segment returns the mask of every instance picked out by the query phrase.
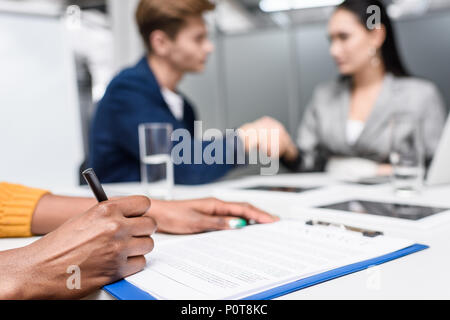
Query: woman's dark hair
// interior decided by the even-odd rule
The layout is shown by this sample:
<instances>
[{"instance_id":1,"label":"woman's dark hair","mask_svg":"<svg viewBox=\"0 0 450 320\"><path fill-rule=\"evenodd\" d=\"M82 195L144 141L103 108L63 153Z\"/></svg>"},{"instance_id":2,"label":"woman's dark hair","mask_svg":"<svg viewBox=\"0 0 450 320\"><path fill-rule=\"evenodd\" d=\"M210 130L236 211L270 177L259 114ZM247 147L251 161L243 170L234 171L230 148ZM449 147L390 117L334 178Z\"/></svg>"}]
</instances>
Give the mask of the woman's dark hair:
<instances>
[{"instance_id":1,"label":"woman's dark hair","mask_svg":"<svg viewBox=\"0 0 450 320\"><path fill-rule=\"evenodd\" d=\"M380 23L385 26L386 34L386 39L381 49L382 58L387 72L390 72L396 76L403 77L409 76L409 73L406 69L401 61L395 38L395 35L391 20L388 15L386 8L382 2L378 0L346 0L336 8L339 9L344 9L351 12L357 16L363 26L370 30L367 22L368 22L374 12L368 11L369 6L377 6L380 10Z\"/></svg>"}]
</instances>

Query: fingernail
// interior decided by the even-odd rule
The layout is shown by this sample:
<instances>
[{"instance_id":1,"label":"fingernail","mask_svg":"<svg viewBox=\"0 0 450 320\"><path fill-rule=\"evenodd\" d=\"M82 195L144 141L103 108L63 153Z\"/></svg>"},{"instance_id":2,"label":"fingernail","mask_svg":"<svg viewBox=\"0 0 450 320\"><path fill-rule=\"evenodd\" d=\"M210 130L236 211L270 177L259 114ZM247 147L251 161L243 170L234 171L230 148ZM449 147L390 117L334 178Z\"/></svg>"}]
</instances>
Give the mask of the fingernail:
<instances>
[{"instance_id":1,"label":"fingernail","mask_svg":"<svg viewBox=\"0 0 450 320\"><path fill-rule=\"evenodd\" d=\"M242 228L246 226L247 226L247 224L246 220L242 219L233 219L229 221L229 227L232 229L237 229Z\"/></svg>"}]
</instances>

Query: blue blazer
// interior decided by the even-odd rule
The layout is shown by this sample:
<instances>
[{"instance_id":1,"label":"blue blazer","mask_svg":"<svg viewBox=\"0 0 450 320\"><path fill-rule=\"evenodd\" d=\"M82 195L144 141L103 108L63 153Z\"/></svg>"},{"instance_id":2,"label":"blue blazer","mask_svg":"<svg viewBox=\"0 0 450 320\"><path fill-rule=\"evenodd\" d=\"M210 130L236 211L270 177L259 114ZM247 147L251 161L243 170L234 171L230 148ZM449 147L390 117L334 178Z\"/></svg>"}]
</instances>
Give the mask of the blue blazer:
<instances>
[{"instance_id":1,"label":"blue blazer","mask_svg":"<svg viewBox=\"0 0 450 320\"><path fill-rule=\"evenodd\" d=\"M161 93L160 87L153 73L150 68L146 58L142 58L136 66L124 70L115 77L109 85L103 98L99 103L90 131L88 165L94 169L101 182L105 183L132 182L140 181L140 166L138 126L143 123L172 123L174 129L187 129L190 133L192 138L191 145L193 145L195 113L190 103L184 97L184 118L180 121L173 116ZM222 141L224 164L182 164L174 166L175 184L200 184L212 182L223 176L236 165L226 165L226 156L229 151L236 155L237 139L230 144L227 138ZM202 144L202 151L210 142L196 142Z\"/></svg>"}]
</instances>

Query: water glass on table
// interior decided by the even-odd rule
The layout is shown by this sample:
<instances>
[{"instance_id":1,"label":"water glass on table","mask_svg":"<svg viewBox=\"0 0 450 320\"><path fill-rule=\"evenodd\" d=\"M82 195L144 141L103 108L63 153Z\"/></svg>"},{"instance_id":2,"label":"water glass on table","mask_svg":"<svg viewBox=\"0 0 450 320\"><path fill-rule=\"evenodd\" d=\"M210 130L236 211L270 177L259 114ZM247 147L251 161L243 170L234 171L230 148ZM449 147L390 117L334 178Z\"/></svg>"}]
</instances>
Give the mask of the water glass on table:
<instances>
[{"instance_id":1,"label":"water glass on table","mask_svg":"<svg viewBox=\"0 0 450 320\"><path fill-rule=\"evenodd\" d=\"M391 140L390 161L393 167L392 183L396 194L400 196L411 196L417 194L422 190L425 170L425 149L421 122L415 117L408 115L396 115L391 122Z\"/></svg>"},{"instance_id":2,"label":"water glass on table","mask_svg":"<svg viewBox=\"0 0 450 320\"><path fill-rule=\"evenodd\" d=\"M167 123L147 123L139 125L139 137L141 165L141 182L147 194L153 198L157 198L161 199L170 200L172 196L174 181L173 163L171 157L172 144L171 137L173 130L172 125Z\"/></svg>"}]
</instances>

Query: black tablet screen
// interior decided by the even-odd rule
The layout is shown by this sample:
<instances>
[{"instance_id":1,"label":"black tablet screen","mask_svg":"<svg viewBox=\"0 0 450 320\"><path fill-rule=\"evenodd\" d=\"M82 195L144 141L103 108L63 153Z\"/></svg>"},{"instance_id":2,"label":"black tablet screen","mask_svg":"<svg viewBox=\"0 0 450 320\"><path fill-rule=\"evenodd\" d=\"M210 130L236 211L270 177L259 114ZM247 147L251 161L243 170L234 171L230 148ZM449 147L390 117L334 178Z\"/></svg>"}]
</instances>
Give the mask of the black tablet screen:
<instances>
[{"instance_id":1,"label":"black tablet screen","mask_svg":"<svg viewBox=\"0 0 450 320\"><path fill-rule=\"evenodd\" d=\"M412 205L389 203L376 202L356 200L344 202L330 205L322 206L320 208L344 211L355 213L367 214L390 217L400 218L410 220L418 220L450 209L444 208L428 207Z\"/></svg>"},{"instance_id":2,"label":"black tablet screen","mask_svg":"<svg viewBox=\"0 0 450 320\"><path fill-rule=\"evenodd\" d=\"M310 188L302 187L298 187L278 186L256 186L252 187L248 187L243 189L248 190L263 191L282 192L299 193L316 189L317 188L308 187Z\"/></svg>"}]
</instances>

